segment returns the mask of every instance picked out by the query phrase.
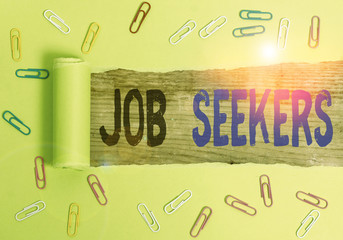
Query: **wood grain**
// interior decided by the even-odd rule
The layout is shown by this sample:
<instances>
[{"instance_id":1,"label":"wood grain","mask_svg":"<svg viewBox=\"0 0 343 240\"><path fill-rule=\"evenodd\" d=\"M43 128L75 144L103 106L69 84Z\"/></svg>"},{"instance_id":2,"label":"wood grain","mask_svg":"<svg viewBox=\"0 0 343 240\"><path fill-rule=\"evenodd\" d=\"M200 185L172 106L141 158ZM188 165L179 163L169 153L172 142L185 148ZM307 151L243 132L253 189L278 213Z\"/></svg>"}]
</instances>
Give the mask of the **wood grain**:
<instances>
[{"instance_id":1,"label":"wood grain","mask_svg":"<svg viewBox=\"0 0 343 240\"><path fill-rule=\"evenodd\" d=\"M301 166L313 166L317 165L334 166L343 166L343 149L342 145L343 131L342 117L343 101L343 61L334 61L315 64L299 63L285 63L276 65L257 67L248 67L231 70L217 69L213 70L195 71L190 70L166 72L142 72L120 69L99 73L92 73L91 94L91 166L112 165L147 164L181 164L211 162L222 162L231 164L246 163L250 162L267 164L282 163ZM291 95L294 90L304 90L310 93L312 98L312 109L308 120L313 142L308 147L302 127L299 131L299 147L287 146L278 147L274 146L273 132L274 116L274 91L278 89L288 89ZM129 145L122 129L118 143L113 146L108 146L102 141L99 131L100 127L104 126L110 135L114 130L114 89L120 89L122 110L124 98L129 90L138 89L143 97L144 119L145 124L142 141L136 146ZM217 147L213 146L213 132L210 142L203 147L197 147L192 138L192 128L199 127L200 134L204 128L202 122L195 117L193 110L193 97L202 89L206 90L210 97L210 107L205 107L203 101L200 105L200 109L208 116L213 127L213 89L228 89L230 93L230 99L220 101L220 111L227 114L227 121L221 127L221 135L229 135L229 145ZM153 147L147 146L146 119L146 90L157 89L162 91L166 98L166 111L164 115L167 128L166 138L161 145ZM249 89L256 89L256 102L258 106L265 89L272 89L264 113L268 130L270 143L264 143L259 124L256 129L256 146L249 146L249 112L250 104ZM314 129L320 127L325 131L326 125L315 113L314 104L315 96L325 89L330 92L333 106L327 107L323 101L322 108L331 119L334 133L331 143L324 147L319 147L314 138ZM248 95L247 100L238 100L238 112L245 114L245 122L239 126L239 135L247 135L247 145L237 147L231 146L231 92L235 89L247 89ZM291 145L292 133L292 109L291 99L281 101L281 110L288 115L287 123L281 125L281 135L289 135ZM130 113L131 133L136 134L138 127L138 106L137 101L133 100L130 107ZM158 127L154 129L155 135L159 131ZM157 104L154 109L159 109Z\"/></svg>"}]
</instances>

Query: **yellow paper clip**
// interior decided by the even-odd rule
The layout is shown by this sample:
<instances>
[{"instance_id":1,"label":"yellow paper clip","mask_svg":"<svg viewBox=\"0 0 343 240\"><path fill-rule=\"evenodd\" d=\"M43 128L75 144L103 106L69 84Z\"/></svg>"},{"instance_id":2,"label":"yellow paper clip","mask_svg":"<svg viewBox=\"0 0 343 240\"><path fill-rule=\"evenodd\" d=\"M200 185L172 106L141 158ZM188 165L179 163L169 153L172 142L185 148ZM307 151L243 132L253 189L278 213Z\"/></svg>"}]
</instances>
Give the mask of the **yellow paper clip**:
<instances>
[{"instance_id":1,"label":"yellow paper clip","mask_svg":"<svg viewBox=\"0 0 343 240\"><path fill-rule=\"evenodd\" d=\"M45 209L46 205L45 202L41 201L38 201L34 203L33 204L26 207L21 211L16 214L15 217L17 221L21 221L27 218L32 216L37 213ZM27 212L25 211L30 210L29 212L24 215L26 216L22 218L18 218L18 216L22 213ZM36 210L32 211L32 208L36 208ZM43 206L44 207L40 207L41 203Z\"/></svg>"},{"instance_id":2,"label":"yellow paper clip","mask_svg":"<svg viewBox=\"0 0 343 240\"><path fill-rule=\"evenodd\" d=\"M286 47L289 30L290 24L290 20L287 18L282 18L280 21L278 36L277 47L280 49L285 49Z\"/></svg>"},{"instance_id":3,"label":"yellow paper clip","mask_svg":"<svg viewBox=\"0 0 343 240\"><path fill-rule=\"evenodd\" d=\"M151 231L156 232L158 232L160 230L160 226L152 211L149 211L145 204L144 203L140 203L137 208L140 214L143 218L144 220L147 224ZM145 210L148 214L151 220L151 221L148 220L144 213L140 210L140 206L143 206ZM155 229L152 228L156 225L158 227Z\"/></svg>"},{"instance_id":4,"label":"yellow paper clip","mask_svg":"<svg viewBox=\"0 0 343 240\"><path fill-rule=\"evenodd\" d=\"M62 32L62 33L67 34L70 32L70 27L66 24L65 23L61 18L52 11L50 10L45 10L43 14L46 19L50 22L58 29ZM55 19L61 24L59 24L57 23L52 20ZM64 31L65 30L67 31Z\"/></svg>"},{"instance_id":5,"label":"yellow paper clip","mask_svg":"<svg viewBox=\"0 0 343 240\"><path fill-rule=\"evenodd\" d=\"M171 214L172 213L180 207L192 197L192 192L190 190L186 190L183 192L178 196L170 202L169 203L165 205L164 210L167 214ZM185 198L179 202L176 206L174 206L172 205L180 199ZM184 198L185 194L187 196L188 197ZM189 196L186 194L189 193Z\"/></svg>"},{"instance_id":6,"label":"yellow paper clip","mask_svg":"<svg viewBox=\"0 0 343 240\"><path fill-rule=\"evenodd\" d=\"M76 235L77 233L79 222L80 210L80 206L76 203L72 203L69 208L68 221L67 230L67 234L72 237ZM75 215L74 230L72 233L71 230L72 226L73 222L72 223L73 217ZM72 210L74 206L77 208L77 211L72 211Z\"/></svg>"},{"instance_id":7,"label":"yellow paper clip","mask_svg":"<svg viewBox=\"0 0 343 240\"><path fill-rule=\"evenodd\" d=\"M308 43L309 47L313 48L317 48L319 44L320 27L320 18L317 16L313 16L311 20L311 24L309 34L309 38ZM317 30L315 35L313 30L314 26L314 19L317 19ZM312 41L316 43L315 44L313 47L312 42Z\"/></svg>"},{"instance_id":8,"label":"yellow paper clip","mask_svg":"<svg viewBox=\"0 0 343 240\"><path fill-rule=\"evenodd\" d=\"M89 28L85 38L81 49L82 53L87 54L89 53L93 45L100 30L100 26L98 23L94 22L89 26Z\"/></svg>"},{"instance_id":9,"label":"yellow paper clip","mask_svg":"<svg viewBox=\"0 0 343 240\"><path fill-rule=\"evenodd\" d=\"M186 24L181 27L178 31L169 38L169 42L174 45L175 45L181 41L184 38L192 32L196 27L197 26L195 21L191 20L189 20ZM188 29L187 31L180 36L179 37L177 41L173 41L173 38L179 34L179 33L183 32L184 29ZM190 26L191 25L193 26Z\"/></svg>"},{"instance_id":10,"label":"yellow paper clip","mask_svg":"<svg viewBox=\"0 0 343 240\"><path fill-rule=\"evenodd\" d=\"M204 207L203 207L199 215L190 232L190 235L195 238L196 237L200 234L200 231L204 228L212 213L212 209L210 207L206 206ZM195 235L191 233L193 233L193 231L198 224L203 215L204 217L204 219L199 229ZM207 213L206 215L205 211L207 208L209 211L208 215Z\"/></svg>"},{"instance_id":11,"label":"yellow paper clip","mask_svg":"<svg viewBox=\"0 0 343 240\"><path fill-rule=\"evenodd\" d=\"M320 216L320 215L319 211L315 210L312 210L305 218L302 222L300 226L297 230L296 235L298 238L302 238L306 236L306 235L313 226L316 221L317 221ZM305 232L301 235L299 235L299 233L303 226L304 226L308 219L312 219L311 220L307 226L305 228ZM317 217L313 216L312 213L313 213L315 212L317 213Z\"/></svg>"},{"instance_id":12,"label":"yellow paper clip","mask_svg":"<svg viewBox=\"0 0 343 240\"><path fill-rule=\"evenodd\" d=\"M226 24L227 20L228 19L224 16L221 16L216 19L212 21L207 25L199 31L199 36L204 39L208 37L218 30L219 29L225 24ZM208 32L208 29L222 18L224 18L224 22L214 28L212 31ZM205 30L206 35L203 36L202 32L204 32Z\"/></svg>"},{"instance_id":13,"label":"yellow paper clip","mask_svg":"<svg viewBox=\"0 0 343 240\"><path fill-rule=\"evenodd\" d=\"M11 48L12 58L13 60L18 62L21 61L22 57L21 50L21 34L19 29L15 28L12 28L10 32L11 44Z\"/></svg>"},{"instance_id":14,"label":"yellow paper clip","mask_svg":"<svg viewBox=\"0 0 343 240\"><path fill-rule=\"evenodd\" d=\"M264 204L267 207L271 207L273 204L273 202L271 188L270 180L268 176L264 174L260 176L260 187L261 197L263 198ZM265 185L267 189L268 198L266 198L264 188ZM269 199L269 205L266 200L266 199ZM266 181L263 181L263 178L266 178Z\"/></svg>"}]
</instances>

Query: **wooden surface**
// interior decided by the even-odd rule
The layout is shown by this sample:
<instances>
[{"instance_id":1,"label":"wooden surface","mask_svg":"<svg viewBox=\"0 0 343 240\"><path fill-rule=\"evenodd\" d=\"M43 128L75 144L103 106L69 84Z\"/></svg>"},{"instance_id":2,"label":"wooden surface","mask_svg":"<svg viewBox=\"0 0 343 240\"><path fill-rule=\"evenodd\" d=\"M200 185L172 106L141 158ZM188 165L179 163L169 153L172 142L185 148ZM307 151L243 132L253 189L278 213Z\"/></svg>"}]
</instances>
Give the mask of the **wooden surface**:
<instances>
[{"instance_id":1,"label":"wooden surface","mask_svg":"<svg viewBox=\"0 0 343 240\"><path fill-rule=\"evenodd\" d=\"M302 166L324 165L329 166L343 166L343 120L342 116L343 100L343 61L334 61L315 64L299 63L287 63L269 66L240 68L232 70L180 71L175 71L163 73L155 72L139 72L121 69L92 74L91 105L91 166L110 165L151 164L181 164L211 162L223 162L231 164L252 162L268 164L279 163ZM126 139L123 126L120 133L120 139L116 145L108 146L102 140L99 129L103 126L109 134L113 134L114 128L114 89L120 89L121 97L121 111L126 94L132 89L138 89L142 95L144 115L144 127L142 139L136 146L131 146ZM213 97L215 89L228 89L230 94L229 100L220 100L220 112L227 115L226 123L222 124L220 128L220 135L229 135L229 144L225 146L213 146L213 129L210 143L200 148L194 142L191 131L198 126L201 134L204 129L203 123L195 117L193 110L193 98L201 89L206 90L210 98L210 107L205 107L204 101L200 103L200 108L208 117L213 128ZM147 145L147 105L146 90L158 89L163 92L166 99L166 110L164 114L166 125L166 137L161 145L153 147ZM292 147L292 109L291 98L293 90L305 90L311 94L312 102L312 108L308 120L313 142L308 147L303 129L299 128L299 147ZM256 128L256 146L250 146L249 141L249 89L256 89L256 105L258 106L266 89L271 90L264 112L270 143L264 143L261 130L260 123ZM317 117L314 106L316 95L325 89L330 92L332 103L330 107L326 106L326 100L322 104L322 109L330 117L333 127L333 139L326 147L319 147L314 137L314 129L320 126L323 135L326 128L325 123ZM246 114L244 123L239 125L239 135L247 135L247 144L243 146L232 146L231 135L231 104L232 94L233 89L246 89L248 94L247 99L238 101L238 112ZM290 141L288 146L274 147L273 129L274 123L274 92L278 89L288 89L290 93L290 99L281 101L281 112L287 113L287 122L281 125L281 135L289 135ZM134 99L130 106L130 117L131 131L134 136L138 129L138 102ZM153 107L155 112L160 108L156 102ZM154 135L158 134L159 128L154 126ZM299 113L303 110L304 104L300 104ZM123 112L120 119L123 125Z\"/></svg>"}]
</instances>

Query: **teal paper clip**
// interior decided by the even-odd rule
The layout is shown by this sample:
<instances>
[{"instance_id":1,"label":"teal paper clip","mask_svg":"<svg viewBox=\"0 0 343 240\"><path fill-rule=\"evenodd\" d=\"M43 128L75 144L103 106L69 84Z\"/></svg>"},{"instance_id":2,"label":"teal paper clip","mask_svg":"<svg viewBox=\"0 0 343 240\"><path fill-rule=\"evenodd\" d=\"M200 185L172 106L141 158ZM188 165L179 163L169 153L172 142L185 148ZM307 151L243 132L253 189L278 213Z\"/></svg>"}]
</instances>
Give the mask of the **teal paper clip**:
<instances>
[{"instance_id":1,"label":"teal paper clip","mask_svg":"<svg viewBox=\"0 0 343 240\"><path fill-rule=\"evenodd\" d=\"M27 126L19 119L12 113L9 111L5 111L3 114L3 119L6 121L19 131L23 134L25 135L29 135L31 133L31 129ZM28 131L29 132L25 132L21 130L20 126L17 125L12 122L12 121L16 121L26 128ZM8 118L6 118L5 114L10 115L12 115Z\"/></svg>"},{"instance_id":2,"label":"teal paper clip","mask_svg":"<svg viewBox=\"0 0 343 240\"><path fill-rule=\"evenodd\" d=\"M265 30L264 26L260 25L256 25L258 26L252 26L239 28L235 28L232 33L234 37L238 38L240 37L244 37L253 36L257 34L261 34L265 32ZM257 28L261 28L261 31L252 32L249 30L255 29L259 29ZM239 32L239 34L235 33L238 32Z\"/></svg>"},{"instance_id":3,"label":"teal paper clip","mask_svg":"<svg viewBox=\"0 0 343 240\"><path fill-rule=\"evenodd\" d=\"M256 10L241 10L239 14L240 18L241 18L245 20L263 20L267 21L272 19L273 16L272 13L268 12L263 12Z\"/></svg>"},{"instance_id":4,"label":"teal paper clip","mask_svg":"<svg viewBox=\"0 0 343 240\"><path fill-rule=\"evenodd\" d=\"M45 79L49 77L49 73L48 70L44 69L33 69L30 68L26 69L17 69L15 73L17 77L22 78L30 78ZM25 72L33 73L35 74L26 74L24 75Z\"/></svg>"}]
</instances>

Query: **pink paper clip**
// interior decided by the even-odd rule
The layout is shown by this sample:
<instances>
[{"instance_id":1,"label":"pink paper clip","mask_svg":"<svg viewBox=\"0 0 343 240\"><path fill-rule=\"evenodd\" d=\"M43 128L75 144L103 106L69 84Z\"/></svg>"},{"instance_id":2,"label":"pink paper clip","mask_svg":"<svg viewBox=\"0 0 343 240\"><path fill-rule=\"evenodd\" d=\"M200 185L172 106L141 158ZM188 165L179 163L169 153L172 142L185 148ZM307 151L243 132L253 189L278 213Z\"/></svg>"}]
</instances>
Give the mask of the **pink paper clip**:
<instances>
[{"instance_id":1,"label":"pink paper clip","mask_svg":"<svg viewBox=\"0 0 343 240\"><path fill-rule=\"evenodd\" d=\"M100 182L96 175L92 174L90 175L89 175L87 179L88 179L88 182L96 198L100 205L106 205L107 203L107 199L105 195L105 192L101 184L100 183ZM99 196L95 189L93 185L98 185L99 188L102 193L104 198L105 198L105 202L103 203L101 203ZM92 183L91 183L90 179L92 175L93 176L96 178L96 181Z\"/></svg>"},{"instance_id":2,"label":"pink paper clip","mask_svg":"<svg viewBox=\"0 0 343 240\"><path fill-rule=\"evenodd\" d=\"M212 209L210 207L206 206L204 207L203 207L197 219L190 232L190 235L195 238L196 237L198 236L200 232L205 226L212 213ZM202 217L203 215L205 218L202 223L197 233L195 234L197 235L193 235L192 233L195 228L199 222ZM204 213L206 209L209 209L209 214L207 215Z\"/></svg>"},{"instance_id":3,"label":"pink paper clip","mask_svg":"<svg viewBox=\"0 0 343 240\"><path fill-rule=\"evenodd\" d=\"M225 203L232 207L237 209L238 210L251 216L252 216L256 215L257 211L256 209L250 206L245 202L233 196L229 195L225 197ZM250 213L246 210L243 209L236 206L235 207L235 203L237 203L247 207L255 211L253 212L255 213ZM236 200L231 201L231 203L228 202L228 200L230 197Z\"/></svg>"},{"instance_id":4,"label":"pink paper clip","mask_svg":"<svg viewBox=\"0 0 343 240\"><path fill-rule=\"evenodd\" d=\"M328 201L322 198L317 196L310 193L308 193L308 194L302 191L298 191L296 194L296 197L300 200L314 206L319 208L324 209L328 206ZM306 197L300 198L302 197L298 196L302 194L308 196L316 200L315 201L315 202L310 201L305 198ZM325 202L325 206L320 206L322 202Z\"/></svg>"},{"instance_id":5,"label":"pink paper clip","mask_svg":"<svg viewBox=\"0 0 343 240\"><path fill-rule=\"evenodd\" d=\"M35 163L35 176L36 184L37 188L42 189L44 189L46 185L46 179L45 172L44 161L43 157L39 156L37 156L34 161ZM39 177L39 173L37 164L37 160L38 158L41 159L42 164L41 165L43 177L41 178ZM43 186L41 187L39 186L39 182L43 182Z\"/></svg>"},{"instance_id":6,"label":"pink paper clip","mask_svg":"<svg viewBox=\"0 0 343 240\"><path fill-rule=\"evenodd\" d=\"M273 204L272 194L271 190L271 186L269 177L266 175L264 174L260 176L260 185L261 197L263 198L264 204L267 207L271 207ZM264 188L264 186L267 186L268 194L268 199L270 200L270 204L268 206L266 199ZM265 177L267 178L267 182L263 182L263 177Z\"/></svg>"}]
</instances>

